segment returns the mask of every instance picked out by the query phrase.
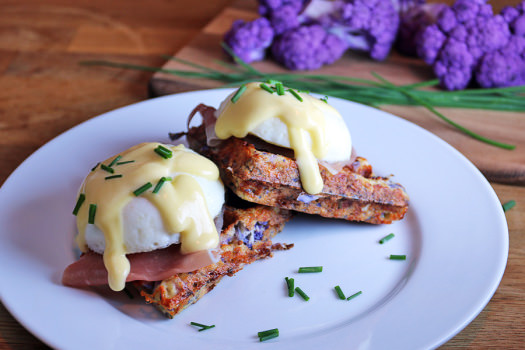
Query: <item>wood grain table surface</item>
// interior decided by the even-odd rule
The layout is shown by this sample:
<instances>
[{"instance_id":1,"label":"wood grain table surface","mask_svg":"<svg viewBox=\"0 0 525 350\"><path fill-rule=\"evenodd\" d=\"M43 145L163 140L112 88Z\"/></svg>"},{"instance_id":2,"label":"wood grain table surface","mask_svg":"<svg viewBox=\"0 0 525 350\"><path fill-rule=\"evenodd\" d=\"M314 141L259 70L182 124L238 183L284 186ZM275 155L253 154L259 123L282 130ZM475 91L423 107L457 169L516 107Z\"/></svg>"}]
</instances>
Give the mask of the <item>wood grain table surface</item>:
<instances>
[{"instance_id":1,"label":"wood grain table surface","mask_svg":"<svg viewBox=\"0 0 525 350\"><path fill-rule=\"evenodd\" d=\"M165 61L161 54L173 54L185 46L212 19L224 8L230 4L230 0L205 1L157 0L139 1L107 0L0 0L0 185L30 155L40 147L61 133L82 122L100 114L148 98L148 85L153 73L118 69L98 68L79 66L78 61L90 59L116 60L152 66L162 66ZM501 202L514 199L517 205L506 213L509 228L510 246L507 267L499 288L485 309L465 329L444 345L442 349L519 349L525 346L525 187L491 183ZM0 303L0 349L31 349L48 347L22 327ZM496 8L517 1L492 1Z\"/></svg>"}]
</instances>

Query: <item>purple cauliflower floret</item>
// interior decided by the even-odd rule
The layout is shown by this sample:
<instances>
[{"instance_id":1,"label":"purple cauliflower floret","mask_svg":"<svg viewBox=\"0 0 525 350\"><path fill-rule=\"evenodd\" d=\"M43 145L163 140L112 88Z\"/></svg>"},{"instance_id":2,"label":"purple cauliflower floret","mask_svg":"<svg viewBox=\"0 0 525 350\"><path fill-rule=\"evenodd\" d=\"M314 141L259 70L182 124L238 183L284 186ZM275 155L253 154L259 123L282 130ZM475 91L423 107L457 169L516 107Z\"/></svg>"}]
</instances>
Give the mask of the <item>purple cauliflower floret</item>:
<instances>
[{"instance_id":1,"label":"purple cauliflower floret","mask_svg":"<svg viewBox=\"0 0 525 350\"><path fill-rule=\"evenodd\" d=\"M502 15L494 15L492 8L485 0L457 0L452 6L443 8L436 18L436 22L423 29L417 37L417 53L427 63L432 65L435 73L439 79L442 86L449 90L464 89L472 80L474 72L486 54L499 50L507 45L511 36L508 24Z\"/></svg>"},{"instance_id":2,"label":"purple cauliflower floret","mask_svg":"<svg viewBox=\"0 0 525 350\"><path fill-rule=\"evenodd\" d=\"M272 54L276 60L287 68L293 70L310 70L319 68L324 65L333 63L341 57L346 49L346 44L339 37L327 32L321 25L311 25L309 26L302 26L287 31L275 40L272 46Z\"/></svg>"},{"instance_id":3,"label":"purple cauliflower floret","mask_svg":"<svg viewBox=\"0 0 525 350\"><path fill-rule=\"evenodd\" d=\"M241 20L236 20L233 24L232 28L225 34L224 41L232 50L232 51L244 61L248 63L261 60L265 57L266 49L270 46L273 41L274 35L274 31L271 26L269 21L266 18L262 17L249 22Z\"/></svg>"},{"instance_id":4,"label":"purple cauliflower floret","mask_svg":"<svg viewBox=\"0 0 525 350\"><path fill-rule=\"evenodd\" d=\"M302 21L300 18L300 14L309 0L259 0L259 14L269 20L273 28L276 35L282 34L287 30L292 29L300 25Z\"/></svg>"}]
</instances>

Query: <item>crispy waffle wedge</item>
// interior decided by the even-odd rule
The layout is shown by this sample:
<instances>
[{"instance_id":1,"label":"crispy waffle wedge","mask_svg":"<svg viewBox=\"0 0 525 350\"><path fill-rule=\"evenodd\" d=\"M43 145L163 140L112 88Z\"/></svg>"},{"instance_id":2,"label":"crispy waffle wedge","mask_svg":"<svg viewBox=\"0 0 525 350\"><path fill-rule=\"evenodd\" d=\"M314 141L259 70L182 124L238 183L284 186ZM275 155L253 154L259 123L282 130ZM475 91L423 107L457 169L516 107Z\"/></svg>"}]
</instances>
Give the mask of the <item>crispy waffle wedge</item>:
<instances>
[{"instance_id":1,"label":"crispy waffle wedge","mask_svg":"<svg viewBox=\"0 0 525 350\"><path fill-rule=\"evenodd\" d=\"M387 178L373 175L371 165L363 157L356 157L352 163L344 166L342 170L333 175L324 165L319 165L324 187L320 193L311 196L302 189L298 168L294 159L284 152L275 151L275 147L247 138L241 139L233 137L210 146L206 134L206 128L213 124L215 108L200 104L195 109L188 119L188 130L186 137L191 148L214 161L218 165L223 183L242 199L255 203L329 217L378 224L385 224L403 218L408 208L409 198L403 187ZM190 121L198 111L204 116L202 126L189 128Z\"/></svg>"},{"instance_id":2,"label":"crispy waffle wedge","mask_svg":"<svg viewBox=\"0 0 525 350\"><path fill-rule=\"evenodd\" d=\"M273 251L290 249L294 244L273 244L271 240L275 235L283 229L284 225L291 217L290 211L258 205L249 208L241 209L227 206L224 215L223 229L220 235L219 259L216 263L189 273L181 273L159 282L145 282L141 281L133 282L134 287L138 289L147 302L152 304L168 317L172 318L187 307L196 302L207 293L211 291L224 276L231 276L238 272L246 265L258 260L271 257Z\"/></svg>"}]
</instances>

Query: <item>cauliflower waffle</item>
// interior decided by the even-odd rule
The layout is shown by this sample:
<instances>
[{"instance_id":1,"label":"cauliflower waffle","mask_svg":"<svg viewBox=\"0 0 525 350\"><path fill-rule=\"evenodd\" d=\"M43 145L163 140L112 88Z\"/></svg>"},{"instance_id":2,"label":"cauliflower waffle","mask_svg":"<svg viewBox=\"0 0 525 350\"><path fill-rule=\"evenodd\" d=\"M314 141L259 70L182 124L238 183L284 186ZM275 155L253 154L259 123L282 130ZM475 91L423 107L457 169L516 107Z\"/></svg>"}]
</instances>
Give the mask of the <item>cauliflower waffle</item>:
<instances>
[{"instance_id":1,"label":"cauliflower waffle","mask_svg":"<svg viewBox=\"0 0 525 350\"><path fill-rule=\"evenodd\" d=\"M293 159L284 155L262 151L246 140L233 137L223 141L215 147L207 146L205 128L204 124L197 127L190 128L186 136L191 148L214 161L219 168L223 182L239 197L250 202L334 218L378 224L387 224L403 218L408 208L409 197L402 186L384 177L373 176L371 165L363 158L357 157L353 163L345 166L338 174L331 174L324 166L319 165L324 185L322 192L315 195L308 194L302 188L297 164ZM212 114L214 108L201 105L195 109L204 114ZM210 116L204 116L205 121Z\"/></svg>"},{"instance_id":2,"label":"cauliflower waffle","mask_svg":"<svg viewBox=\"0 0 525 350\"><path fill-rule=\"evenodd\" d=\"M159 282L149 282L141 281L133 282L134 287L138 289L147 302L156 306L162 313L171 318L198 300L213 289L224 276L231 276L243 269L244 266L258 260L272 257L272 252L278 250L289 250L294 244L273 244L271 239L283 229L284 225L291 217L291 213L285 210L258 205L250 208L242 209L226 206L224 217L223 229L220 235L219 259L216 263L188 273L180 273Z\"/></svg>"}]
</instances>

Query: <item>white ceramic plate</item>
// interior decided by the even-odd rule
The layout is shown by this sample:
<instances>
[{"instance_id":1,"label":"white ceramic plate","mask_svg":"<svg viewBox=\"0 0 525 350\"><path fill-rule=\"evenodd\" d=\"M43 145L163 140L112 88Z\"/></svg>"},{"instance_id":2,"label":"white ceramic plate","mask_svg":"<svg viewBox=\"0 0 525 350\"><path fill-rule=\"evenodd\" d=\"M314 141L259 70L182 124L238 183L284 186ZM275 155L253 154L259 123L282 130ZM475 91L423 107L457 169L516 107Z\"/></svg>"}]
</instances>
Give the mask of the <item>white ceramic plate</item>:
<instances>
[{"instance_id":1,"label":"white ceramic plate","mask_svg":"<svg viewBox=\"0 0 525 350\"><path fill-rule=\"evenodd\" d=\"M22 325L52 347L81 349L182 347L225 349L275 348L280 349L421 349L439 346L459 332L483 309L494 293L504 272L508 250L508 231L501 205L487 181L467 159L447 144L428 132L404 120L377 110L334 98L328 101L341 111L350 129L357 152L369 160L378 175L395 174L394 180L403 184L411 197L410 209L404 220L391 225L373 226L299 215L287 225L277 240L296 243L292 251L276 253L273 259L254 263L233 277L223 279L213 291L172 320L165 319L153 308L140 300L104 291L79 290L61 286L62 270L75 259L73 244L75 221L71 214L79 184L94 164L135 144L146 141L169 142L168 132L185 131L186 116L200 101L216 107L229 91L215 90L180 94L150 100L113 111L92 119L62 134L35 152L8 179L0 190L0 291L2 302ZM311 297L310 301L288 297L284 280L287 275ZM279 327L280 337L260 345L256 332ZM334 289L337 284L349 295L361 290L363 294L350 301L337 299ZM297 274L297 267L324 265L323 273ZM188 324L192 321L217 326L201 333ZM407 261L389 261L389 254L407 254ZM396 237L382 246L378 240L392 231Z\"/></svg>"}]
</instances>

